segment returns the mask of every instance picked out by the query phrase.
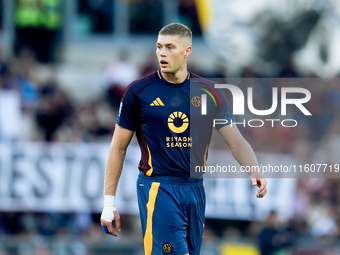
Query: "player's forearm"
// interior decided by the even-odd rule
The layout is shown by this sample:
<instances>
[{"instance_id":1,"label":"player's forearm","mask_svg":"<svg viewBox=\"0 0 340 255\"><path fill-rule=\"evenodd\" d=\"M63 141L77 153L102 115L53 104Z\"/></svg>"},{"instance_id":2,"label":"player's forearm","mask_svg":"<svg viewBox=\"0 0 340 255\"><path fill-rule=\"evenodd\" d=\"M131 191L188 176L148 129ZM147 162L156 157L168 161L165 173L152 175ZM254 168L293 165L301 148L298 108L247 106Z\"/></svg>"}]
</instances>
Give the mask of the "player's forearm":
<instances>
[{"instance_id":1,"label":"player's forearm","mask_svg":"<svg viewBox=\"0 0 340 255\"><path fill-rule=\"evenodd\" d=\"M234 158L238 161L240 165L246 168L249 175L253 173L258 173L258 162L254 152L252 148L248 142L246 140L242 139L242 141L238 143L236 147L231 148Z\"/></svg>"},{"instance_id":2,"label":"player's forearm","mask_svg":"<svg viewBox=\"0 0 340 255\"><path fill-rule=\"evenodd\" d=\"M120 176L122 171L124 159L125 159L126 151L131 140L133 135L133 131L123 128L116 124L114 134L111 142L108 159L107 161L104 185L104 195L108 195L115 196Z\"/></svg>"},{"instance_id":3,"label":"player's forearm","mask_svg":"<svg viewBox=\"0 0 340 255\"><path fill-rule=\"evenodd\" d=\"M107 161L105 174L104 189L104 195L116 195L116 191L118 186L118 184L122 170L125 157L126 153L126 149L117 148L111 145L110 151L109 152L109 156Z\"/></svg>"}]
</instances>

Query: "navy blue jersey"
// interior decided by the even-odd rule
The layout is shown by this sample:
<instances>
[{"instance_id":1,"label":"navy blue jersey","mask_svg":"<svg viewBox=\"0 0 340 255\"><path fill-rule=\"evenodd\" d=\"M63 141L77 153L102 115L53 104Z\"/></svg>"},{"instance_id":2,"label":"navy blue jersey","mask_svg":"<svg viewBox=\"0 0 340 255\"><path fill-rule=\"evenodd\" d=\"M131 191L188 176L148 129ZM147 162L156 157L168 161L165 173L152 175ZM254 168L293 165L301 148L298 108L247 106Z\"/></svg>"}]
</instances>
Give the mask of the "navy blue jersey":
<instances>
[{"instance_id":1,"label":"navy blue jersey","mask_svg":"<svg viewBox=\"0 0 340 255\"><path fill-rule=\"evenodd\" d=\"M117 124L122 127L136 132L137 139L141 150L141 159L138 167L145 175L152 176L172 175L177 176L190 176L190 170L197 166L204 166L206 163L208 148L210 143L214 119L223 119L228 120L227 124L219 125L217 129L234 121L231 110L222 91L214 88L214 83L190 72L184 82L179 84L168 83L162 76L160 71L158 70L143 77L131 83L123 96L120 107ZM202 95L205 94L207 104L206 109L207 114L202 116Z\"/></svg>"}]
</instances>

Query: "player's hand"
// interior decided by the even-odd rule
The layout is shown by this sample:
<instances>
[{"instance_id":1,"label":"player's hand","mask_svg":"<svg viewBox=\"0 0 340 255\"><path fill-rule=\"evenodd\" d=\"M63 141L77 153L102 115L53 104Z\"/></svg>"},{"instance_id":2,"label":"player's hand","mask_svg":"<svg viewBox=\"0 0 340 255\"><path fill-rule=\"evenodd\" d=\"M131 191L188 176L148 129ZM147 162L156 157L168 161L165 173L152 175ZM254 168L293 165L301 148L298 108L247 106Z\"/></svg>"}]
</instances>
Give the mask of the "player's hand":
<instances>
[{"instance_id":1,"label":"player's hand","mask_svg":"<svg viewBox=\"0 0 340 255\"><path fill-rule=\"evenodd\" d=\"M113 226L112 222L114 221L116 228L119 231L121 231L121 226L120 217L118 211L116 210L113 211L108 209L104 207L101 217L100 222L101 220L101 224L104 230L107 234L110 234L117 237L118 235L116 231L113 227ZM108 232L106 232L105 226L106 227Z\"/></svg>"},{"instance_id":2,"label":"player's hand","mask_svg":"<svg viewBox=\"0 0 340 255\"><path fill-rule=\"evenodd\" d=\"M250 181L251 181L253 186L255 186L259 187L258 191L256 195L257 198L262 198L266 195L267 191L267 182L265 178L257 174L252 174L250 177Z\"/></svg>"}]
</instances>

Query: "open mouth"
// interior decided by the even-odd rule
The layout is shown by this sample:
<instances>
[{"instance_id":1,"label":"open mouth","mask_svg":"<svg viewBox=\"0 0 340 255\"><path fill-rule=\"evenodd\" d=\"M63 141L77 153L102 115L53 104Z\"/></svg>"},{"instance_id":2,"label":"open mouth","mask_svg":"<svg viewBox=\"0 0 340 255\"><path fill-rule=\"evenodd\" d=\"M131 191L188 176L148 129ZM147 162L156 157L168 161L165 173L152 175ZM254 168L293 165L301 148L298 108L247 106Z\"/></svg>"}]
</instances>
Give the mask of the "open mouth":
<instances>
[{"instance_id":1,"label":"open mouth","mask_svg":"<svg viewBox=\"0 0 340 255\"><path fill-rule=\"evenodd\" d=\"M161 68L162 67L166 67L168 64L168 62L164 60L161 60L160 63Z\"/></svg>"}]
</instances>

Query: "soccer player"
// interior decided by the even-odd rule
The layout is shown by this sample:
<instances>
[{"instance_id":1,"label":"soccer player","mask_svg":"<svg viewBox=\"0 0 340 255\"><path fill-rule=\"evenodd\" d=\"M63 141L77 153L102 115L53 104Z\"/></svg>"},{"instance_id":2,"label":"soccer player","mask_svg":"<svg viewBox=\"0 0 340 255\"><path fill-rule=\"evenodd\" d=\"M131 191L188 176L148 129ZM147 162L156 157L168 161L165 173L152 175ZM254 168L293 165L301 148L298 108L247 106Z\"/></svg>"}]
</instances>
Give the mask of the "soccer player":
<instances>
[{"instance_id":1,"label":"soccer player","mask_svg":"<svg viewBox=\"0 0 340 255\"><path fill-rule=\"evenodd\" d=\"M156 53L160 66L158 70L131 83L123 96L107 162L104 189L104 206L101 218L102 227L110 234L116 236L118 235L111 222L114 221L117 231L121 229L119 214L115 207L115 196L127 148L135 131L141 151L141 159L138 167L140 172L137 182L138 203L144 240L145 255L171 254L176 255L199 255L201 246L204 224L205 202L205 193L202 176L190 177L194 172L195 166L205 166L213 125L213 119L225 119L229 122L234 120L226 99L221 90L216 90L213 83L187 71L187 59L192 51L192 34L190 28L178 23L172 23L162 28L158 36ZM226 143L230 148L235 159L243 166L258 166L258 162L252 149L240 133L236 125L223 124L216 127ZM267 191L267 183L264 178L249 172L252 184L259 187L257 194L258 198L264 197ZM202 115L201 104L205 93L206 113Z\"/></svg>"}]
</instances>

